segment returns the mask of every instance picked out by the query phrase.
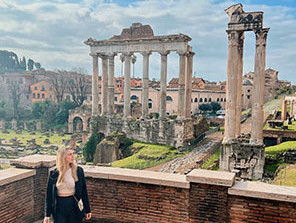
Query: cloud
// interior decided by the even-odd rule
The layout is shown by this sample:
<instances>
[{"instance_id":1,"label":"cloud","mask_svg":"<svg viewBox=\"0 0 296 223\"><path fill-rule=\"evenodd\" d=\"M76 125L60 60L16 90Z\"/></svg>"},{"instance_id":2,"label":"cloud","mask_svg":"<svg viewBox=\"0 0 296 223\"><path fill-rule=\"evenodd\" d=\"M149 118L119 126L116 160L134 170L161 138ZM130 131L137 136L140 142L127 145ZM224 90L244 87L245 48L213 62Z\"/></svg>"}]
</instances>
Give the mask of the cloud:
<instances>
[{"instance_id":1,"label":"cloud","mask_svg":"<svg viewBox=\"0 0 296 223\"><path fill-rule=\"evenodd\" d=\"M183 33L192 37L190 44L196 54L194 58L194 72L205 79L214 80L225 80L227 63L227 36L225 30L227 29L228 17L223 10L236 2L232 1L197 0L165 0L127 1L105 1L85 0L77 1L71 0L39 1L1 0L0 5L0 49L12 50L27 57L36 56L35 60L39 60L46 69L70 69L74 67L79 67L87 68L91 74L91 60L88 46L84 45L83 41L89 38L104 39L120 34L122 28L128 28L134 21L152 25L155 35L165 35ZM296 78L294 74L295 67L294 62L296 45L295 41L296 33L295 8L280 5L274 6L256 5L251 2L244 5L244 11L264 11L264 27L271 27L267 42L267 61L266 66L279 70L280 78L290 80L296 84ZM244 73L254 69L255 38L253 32L246 33L244 56ZM178 57L174 52L168 55L168 79L178 76ZM150 76L159 79L160 67L160 55L154 52L150 59ZM141 76L142 68L142 58L139 53L135 67L136 76ZM115 59L116 74L121 73L121 64L118 58Z\"/></svg>"}]
</instances>

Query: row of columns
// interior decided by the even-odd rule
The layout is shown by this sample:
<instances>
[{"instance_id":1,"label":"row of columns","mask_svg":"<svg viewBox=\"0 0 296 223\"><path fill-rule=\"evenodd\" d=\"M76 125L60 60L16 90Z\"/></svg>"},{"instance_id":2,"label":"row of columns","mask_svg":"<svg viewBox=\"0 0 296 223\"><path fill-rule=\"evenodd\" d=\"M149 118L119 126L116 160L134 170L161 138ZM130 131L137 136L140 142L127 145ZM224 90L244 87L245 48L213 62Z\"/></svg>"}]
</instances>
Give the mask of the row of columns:
<instances>
[{"instance_id":1,"label":"row of columns","mask_svg":"<svg viewBox=\"0 0 296 223\"><path fill-rule=\"evenodd\" d=\"M101 104L101 115L105 115L112 116L114 109L114 58L117 54L115 53L109 55L99 54L91 54L93 62L92 87L92 116L96 116L99 115L98 106L99 101L98 98L98 57L100 57L102 61L102 73ZM178 119L191 118L191 104L192 84L193 52L178 52L180 57L179 72L179 84L178 107ZM167 85L167 56L170 51L162 51L164 52L159 52L161 56L160 88L160 104L159 119L166 119L166 107ZM143 59L143 68L142 91L142 118L148 118L149 81L149 57L151 54L150 50L149 52L141 52ZM131 85L130 87L131 65L131 57L132 53L123 53L125 58L124 81L124 107L123 116L125 120L131 117L130 105Z\"/></svg>"},{"instance_id":2,"label":"row of columns","mask_svg":"<svg viewBox=\"0 0 296 223\"><path fill-rule=\"evenodd\" d=\"M228 49L227 84L226 95L227 99L226 104L225 132L224 139L226 142L237 138L240 134L241 130L242 90L243 57L244 31L238 30L227 30L228 36ZM250 143L258 145L263 144L263 131L262 133L263 123L264 90L265 82L265 68L266 46L267 35L269 28L264 29L254 30L256 37L256 50L255 59L254 78L252 106L251 137Z\"/></svg>"}]
</instances>

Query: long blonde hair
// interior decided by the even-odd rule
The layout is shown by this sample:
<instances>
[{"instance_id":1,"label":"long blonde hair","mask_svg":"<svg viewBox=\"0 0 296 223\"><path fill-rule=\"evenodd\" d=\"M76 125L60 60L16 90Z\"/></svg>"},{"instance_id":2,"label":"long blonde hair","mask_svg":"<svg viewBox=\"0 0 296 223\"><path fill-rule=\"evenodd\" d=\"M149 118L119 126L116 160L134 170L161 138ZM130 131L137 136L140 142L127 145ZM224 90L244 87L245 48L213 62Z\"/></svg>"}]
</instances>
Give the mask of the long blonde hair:
<instances>
[{"instance_id":1,"label":"long blonde hair","mask_svg":"<svg viewBox=\"0 0 296 223\"><path fill-rule=\"evenodd\" d=\"M72 148L71 147L67 147L63 146L59 148L57 152L56 161L57 171L58 169L59 174L57 182L57 186L61 185L63 183L63 179L66 171L67 170L67 166L65 160L68 150L72 150ZM77 165L74 159L74 162L70 164L70 167L72 171L72 175L76 183L78 181L77 170Z\"/></svg>"}]
</instances>

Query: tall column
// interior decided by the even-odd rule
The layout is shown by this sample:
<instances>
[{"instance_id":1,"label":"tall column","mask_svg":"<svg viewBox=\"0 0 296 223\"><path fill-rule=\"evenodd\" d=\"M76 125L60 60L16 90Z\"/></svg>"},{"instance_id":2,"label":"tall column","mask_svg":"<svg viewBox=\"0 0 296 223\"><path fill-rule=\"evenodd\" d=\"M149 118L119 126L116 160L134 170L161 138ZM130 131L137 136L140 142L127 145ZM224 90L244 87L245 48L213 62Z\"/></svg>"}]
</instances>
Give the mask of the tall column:
<instances>
[{"instance_id":1,"label":"tall column","mask_svg":"<svg viewBox=\"0 0 296 223\"><path fill-rule=\"evenodd\" d=\"M237 138L240 135L241 131L241 122L242 104L242 83L243 65L243 56L244 38L244 33L245 32L241 31L239 32L238 33L238 46L237 51L238 49L238 54L237 63L238 61L237 68L237 98L236 117L236 132L235 134Z\"/></svg>"},{"instance_id":2,"label":"tall column","mask_svg":"<svg viewBox=\"0 0 296 223\"><path fill-rule=\"evenodd\" d=\"M92 71L93 69L92 78L92 117L97 116L99 115L98 104L98 55L94 54L91 54L92 58Z\"/></svg>"},{"instance_id":3,"label":"tall column","mask_svg":"<svg viewBox=\"0 0 296 223\"><path fill-rule=\"evenodd\" d=\"M113 116L114 112L114 56L117 54L111 54L113 55L108 55L108 95L107 108L107 112L108 116Z\"/></svg>"},{"instance_id":4,"label":"tall column","mask_svg":"<svg viewBox=\"0 0 296 223\"><path fill-rule=\"evenodd\" d=\"M178 83L179 87L178 92L178 119L183 119L185 116L185 102L184 98L185 86L185 77L186 61L185 52L178 52L179 56L179 79Z\"/></svg>"},{"instance_id":5,"label":"tall column","mask_svg":"<svg viewBox=\"0 0 296 223\"><path fill-rule=\"evenodd\" d=\"M240 33L237 31L227 30L228 36L228 56L227 73L226 100L226 104L225 129L223 142L231 142L231 140L235 139L237 130L236 131L237 126L236 122L238 121L236 117L237 111L237 98L238 92L237 94L238 87L237 89L238 81L238 69L240 69L240 64L238 67L240 55L238 48L239 46L240 37ZM241 98L241 93L240 96Z\"/></svg>"},{"instance_id":6,"label":"tall column","mask_svg":"<svg viewBox=\"0 0 296 223\"><path fill-rule=\"evenodd\" d=\"M294 116L294 103L295 105L294 100L291 100L290 105L290 114L292 119Z\"/></svg>"},{"instance_id":7,"label":"tall column","mask_svg":"<svg viewBox=\"0 0 296 223\"><path fill-rule=\"evenodd\" d=\"M159 118L161 119L165 119L166 117L166 104L167 86L167 56L169 52L170 51L163 51L165 52L160 52L161 56L161 66L160 83L160 113Z\"/></svg>"},{"instance_id":8,"label":"tall column","mask_svg":"<svg viewBox=\"0 0 296 223\"><path fill-rule=\"evenodd\" d=\"M142 118L147 118L148 114L148 109L149 91L149 57L151 53L152 52L144 52L140 53L143 55L143 76L142 80L143 84L142 91Z\"/></svg>"},{"instance_id":9,"label":"tall column","mask_svg":"<svg viewBox=\"0 0 296 223\"><path fill-rule=\"evenodd\" d=\"M263 119L264 113L263 109L264 103L264 97L265 75L265 66L266 48L266 44L267 34L270 28L266 28L255 31L256 37L256 48L255 61L254 76L253 97L252 112L251 131L251 135L250 144L263 145Z\"/></svg>"},{"instance_id":10,"label":"tall column","mask_svg":"<svg viewBox=\"0 0 296 223\"><path fill-rule=\"evenodd\" d=\"M285 99L285 95L282 100L282 107L281 116L281 120L286 120L287 105L287 101Z\"/></svg>"},{"instance_id":11,"label":"tall column","mask_svg":"<svg viewBox=\"0 0 296 223\"><path fill-rule=\"evenodd\" d=\"M107 108L108 94L107 96L108 90L108 56L106 55L100 54L102 55L99 55L102 61L102 79L101 96L101 115L107 115Z\"/></svg>"},{"instance_id":12,"label":"tall column","mask_svg":"<svg viewBox=\"0 0 296 223\"><path fill-rule=\"evenodd\" d=\"M125 67L124 86L124 119L130 118L131 117L130 100L130 67L131 53L126 53L124 54L125 58Z\"/></svg>"},{"instance_id":13,"label":"tall column","mask_svg":"<svg viewBox=\"0 0 296 223\"><path fill-rule=\"evenodd\" d=\"M191 107L192 89L192 79L193 61L193 57L195 53L193 52L189 52L186 54L187 60L187 66L185 82L185 118L191 118Z\"/></svg>"}]
</instances>

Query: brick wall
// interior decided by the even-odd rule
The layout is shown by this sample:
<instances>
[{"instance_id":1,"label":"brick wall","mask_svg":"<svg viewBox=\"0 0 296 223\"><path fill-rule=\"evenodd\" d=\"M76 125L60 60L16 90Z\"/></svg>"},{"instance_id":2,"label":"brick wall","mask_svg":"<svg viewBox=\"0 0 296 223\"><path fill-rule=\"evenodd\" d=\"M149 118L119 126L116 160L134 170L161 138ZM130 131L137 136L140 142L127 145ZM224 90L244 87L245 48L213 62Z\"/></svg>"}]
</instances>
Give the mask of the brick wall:
<instances>
[{"instance_id":1,"label":"brick wall","mask_svg":"<svg viewBox=\"0 0 296 223\"><path fill-rule=\"evenodd\" d=\"M91 223L139 222L143 223L148 222L227 222L235 223L240 222L296 222L296 188L279 186L256 182L235 182L234 173L202 170L193 170L187 176L174 174L106 167L83 166L85 173L91 208L93 216ZM15 161L15 165L22 168L12 168L0 171L0 223L22 223L28 223L38 219L42 219L44 215L44 201L48 170L54 163L55 157L50 157L51 161L39 161L45 158L33 156L21 160Z\"/></svg>"},{"instance_id":2,"label":"brick wall","mask_svg":"<svg viewBox=\"0 0 296 223\"><path fill-rule=\"evenodd\" d=\"M101 220L112 220L116 222L171 222L180 223L189 221L188 207L189 205L189 190L187 189L165 186L155 185L121 181L89 178L87 181L88 190L93 216L94 219Z\"/></svg>"},{"instance_id":3,"label":"brick wall","mask_svg":"<svg viewBox=\"0 0 296 223\"><path fill-rule=\"evenodd\" d=\"M33 212L34 208L33 191L34 188L33 183L35 171L23 171L13 170L7 169L9 170L2 170L0 173L5 174L11 176L4 182L0 182L0 223L5 223L28 222L33 222L34 215Z\"/></svg>"}]
</instances>

